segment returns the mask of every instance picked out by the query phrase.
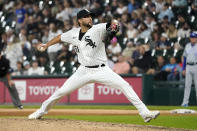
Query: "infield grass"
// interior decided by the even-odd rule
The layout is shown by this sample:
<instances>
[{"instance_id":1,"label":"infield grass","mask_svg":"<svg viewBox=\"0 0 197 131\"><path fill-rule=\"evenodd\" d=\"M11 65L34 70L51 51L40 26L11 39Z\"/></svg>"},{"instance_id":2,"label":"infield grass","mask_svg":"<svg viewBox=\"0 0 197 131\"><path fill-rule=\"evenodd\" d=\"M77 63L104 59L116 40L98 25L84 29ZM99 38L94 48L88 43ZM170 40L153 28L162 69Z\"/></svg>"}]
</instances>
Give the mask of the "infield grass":
<instances>
[{"instance_id":1,"label":"infield grass","mask_svg":"<svg viewBox=\"0 0 197 131\"><path fill-rule=\"evenodd\" d=\"M164 115L159 116L156 120L153 120L149 123L144 123L142 119L139 115L126 116L120 115L117 116L113 115L90 115L82 116L84 115L76 116L77 115L72 116L68 115L70 116L45 116L45 118L67 119L76 120L83 120L95 122L104 122L117 123L128 124L145 125L150 125L166 127L173 128L193 129L197 130L197 117L195 116L173 116L175 115L169 116L162 116Z\"/></svg>"},{"instance_id":2,"label":"infield grass","mask_svg":"<svg viewBox=\"0 0 197 131\"><path fill-rule=\"evenodd\" d=\"M106 109L123 110L135 110L137 109L133 106L129 105L57 105L52 108L54 109ZM186 107L176 106L146 106L151 110L165 110L182 109L190 109L197 110L197 106L191 106L184 108ZM26 105L23 107L29 109L34 108L38 108L42 105ZM0 105L0 108L4 108L8 109L15 108L11 105Z\"/></svg>"}]
</instances>

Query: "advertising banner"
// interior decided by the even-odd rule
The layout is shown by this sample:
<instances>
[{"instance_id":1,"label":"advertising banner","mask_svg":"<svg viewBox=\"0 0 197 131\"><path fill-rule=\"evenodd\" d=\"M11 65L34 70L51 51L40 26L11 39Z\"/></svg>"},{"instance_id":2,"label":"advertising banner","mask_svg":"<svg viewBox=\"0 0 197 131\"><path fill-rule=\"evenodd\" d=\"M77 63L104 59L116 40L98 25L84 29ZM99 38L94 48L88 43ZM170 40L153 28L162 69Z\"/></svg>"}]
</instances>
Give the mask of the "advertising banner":
<instances>
[{"instance_id":1,"label":"advertising banner","mask_svg":"<svg viewBox=\"0 0 197 131\"><path fill-rule=\"evenodd\" d=\"M121 104L130 103L125 96L119 89L111 88L101 84L95 83L91 83L93 84L88 84L83 87L78 89L73 92L68 96L63 97L60 101L60 103L108 103ZM16 79L15 77L14 81L20 98L23 103L41 103L53 94L56 90L60 88L66 80L68 78L38 78ZM140 99L142 99L142 77L124 77L124 78L133 88L135 92L136 92ZM1 97L5 97L4 99L2 98L0 102L4 100L5 100L6 103L10 103L11 99L8 90L5 88L6 89L5 94L0 96ZM2 94L2 90L4 89L0 88L0 93Z\"/></svg>"},{"instance_id":2,"label":"advertising banner","mask_svg":"<svg viewBox=\"0 0 197 131\"><path fill-rule=\"evenodd\" d=\"M99 84L95 83L97 84L90 84L86 85L78 90L74 91L70 96L70 103L106 103L123 104L128 104L130 103L123 93L118 89L108 87L104 85ZM136 92L140 99L142 99L142 78L140 77L124 77L124 78L133 88L135 92Z\"/></svg>"},{"instance_id":3,"label":"advertising banner","mask_svg":"<svg viewBox=\"0 0 197 131\"><path fill-rule=\"evenodd\" d=\"M47 99L49 97L58 89L62 86L65 80L65 77L64 79L60 78L41 78L37 79L14 79L14 80L16 87L17 90L19 94L19 96L22 102L27 103L40 103ZM6 90L6 102L11 102L11 99L8 90ZM60 100L60 103L67 103L67 96L66 96Z\"/></svg>"},{"instance_id":4,"label":"advertising banner","mask_svg":"<svg viewBox=\"0 0 197 131\"><path fill-rule=\"evenodd\" d=\"M5 97L5 87L3 83L1 81L0 84L0 103L4 103Z\"/></svg>"}]
</instances>

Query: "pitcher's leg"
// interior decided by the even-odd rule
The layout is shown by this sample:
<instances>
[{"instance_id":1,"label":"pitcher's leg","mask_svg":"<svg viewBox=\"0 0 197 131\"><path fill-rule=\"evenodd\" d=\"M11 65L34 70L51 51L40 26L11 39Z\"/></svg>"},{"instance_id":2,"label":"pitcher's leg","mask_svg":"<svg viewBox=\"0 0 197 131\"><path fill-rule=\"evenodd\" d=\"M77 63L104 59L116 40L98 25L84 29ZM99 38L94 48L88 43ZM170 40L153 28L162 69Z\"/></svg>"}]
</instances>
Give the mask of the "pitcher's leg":
<instances>
[{"instance_id":1,"label":"pitcher's leg","mask_svg":"<svg viewBox=\"0 0 197 131\"><path fill-rule=\"evenodd\" d=\"M134 91L131 85L128 84L130 83L128 83L122 78L117 74L115 73L110 69L106 69L100 73L101 74L97 76L98 82L106 85L110 87L120 89L131 103L137 108L140 114L141 115L147 113L149 113L150 112L145 105L139 98L135 92Z\"/></svg>"},{"instance_id":2,"label":"pitcher's leg","mask_svg":"<svg viewBox=\"0 0 197 131\"><path fill-rule=\"evenodd\" d=\"M64 83L62 87L57 90L54 94L45 101L43 103L40 109L40 112L43 112L45 115L51 107L57 103L60 99L66 95L70 94L70 93L78 88L82 87L83 86L88 83L88 79L87 79L84 77L80 76L76 74L72 74L74 75L72 76Z\"/></svg>"},{"instance_id":3,"label":"pitcher's leg","mask_svg":"<svg viewBox=\"0 0 197 131\"><path fill-rule=\"evenodd\" d=\"M187 105L188 105L189 101L190 92L191 92L192 79L192 75L190 71L188 70L190 69L186 69L185 85L184 94L183 103L182 101L182 106Z\"/></svg>"}]
</instances>

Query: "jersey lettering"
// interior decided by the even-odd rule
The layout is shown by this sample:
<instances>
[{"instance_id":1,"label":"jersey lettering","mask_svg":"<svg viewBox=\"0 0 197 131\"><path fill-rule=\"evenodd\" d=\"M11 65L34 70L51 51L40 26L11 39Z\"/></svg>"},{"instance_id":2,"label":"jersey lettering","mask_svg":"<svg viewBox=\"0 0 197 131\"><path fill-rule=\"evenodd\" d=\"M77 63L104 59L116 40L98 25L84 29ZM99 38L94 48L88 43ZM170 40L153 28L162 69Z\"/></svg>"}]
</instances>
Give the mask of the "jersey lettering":
<instances>
[{"instance_id":1,"label":"jersey lettering","mask_svg":"<svg viewBox=\"0 0 197 131\"><path fill-rule=\"evenodd\" d=\"M73 47L76 53L79 53L79 49L78 46L75 46Z\"/></svg>"},{"instance_id":2,"label":"jersey lettering","mask_svg":"<svg viewBox=\"0 0 197 131\"><path fill-rule=\"evenodd\" d=\"M88 45L92 47L93 48L98 47L95 45L95 41L94 43L90 38L90 36L86 36L85 39L86 43L87 42L86 46L88 46Z\"/></svg>"}]
</instances>

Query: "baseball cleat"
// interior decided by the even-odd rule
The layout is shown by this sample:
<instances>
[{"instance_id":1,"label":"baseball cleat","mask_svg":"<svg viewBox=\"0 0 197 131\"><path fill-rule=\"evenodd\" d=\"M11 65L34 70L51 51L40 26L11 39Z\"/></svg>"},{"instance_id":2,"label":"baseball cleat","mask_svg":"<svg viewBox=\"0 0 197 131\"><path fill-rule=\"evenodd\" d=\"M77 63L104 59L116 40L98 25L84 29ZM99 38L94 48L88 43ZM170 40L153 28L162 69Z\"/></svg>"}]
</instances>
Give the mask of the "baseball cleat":
<instances>
[{"instance_id":1,"label":"baseball cleat","mask_svg":"<svg viewBox=\"0 0 197 131\"><path fill-rule=\"evenodd\" d=\"M153 119L156 119L160 114L160 112L158 111L150 111L150 113L142 116L144 120L145 123L149 122Z\"/></svg>"},{"instance_id":2,"label":"baseball cleat","mask_svg":"<svg viewBox=\"0 0 197 131\"><path fill-rule=\"evenodd\" d=\"M33 113L28 116L28 119L41 119L44 114L40 112L37 110L37 111Z\"/></svg>"}]
</instances>

